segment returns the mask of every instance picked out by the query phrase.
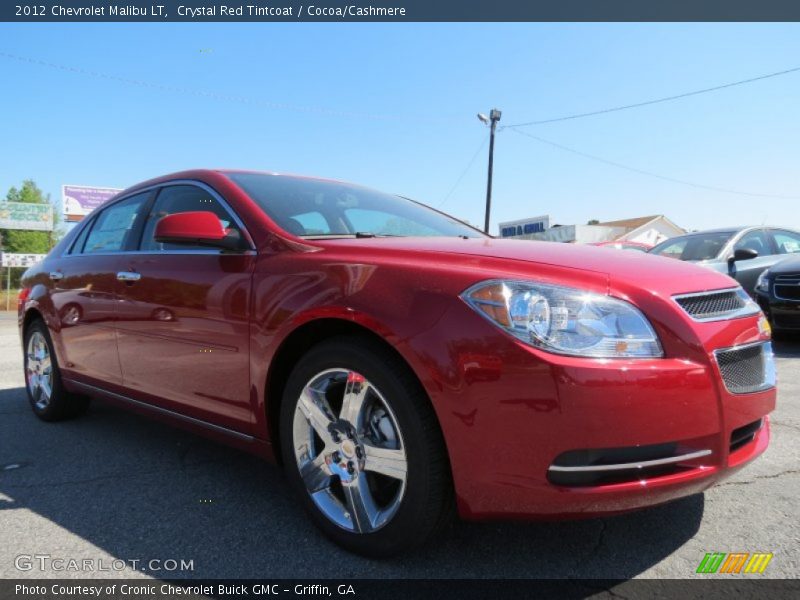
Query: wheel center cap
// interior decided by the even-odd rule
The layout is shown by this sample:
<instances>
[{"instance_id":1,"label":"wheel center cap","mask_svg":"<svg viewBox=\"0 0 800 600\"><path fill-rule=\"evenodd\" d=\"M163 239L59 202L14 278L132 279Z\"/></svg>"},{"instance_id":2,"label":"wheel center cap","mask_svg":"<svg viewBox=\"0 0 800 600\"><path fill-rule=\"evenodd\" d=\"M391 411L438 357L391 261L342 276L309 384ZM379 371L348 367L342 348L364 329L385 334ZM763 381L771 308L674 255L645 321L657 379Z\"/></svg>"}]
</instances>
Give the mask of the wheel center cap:
<instances>
[{"instance_id":1,"label":"wheel center cap","mask_svg":"<svg viewBox=\"0 0 800 600\"><path fill-rule=\"evenodd\" d=\"M348 439L341 444L341 450L344 455L348 458L352 458L356 452L356 448L354 442Z\"/></svg>"}]
</instances>

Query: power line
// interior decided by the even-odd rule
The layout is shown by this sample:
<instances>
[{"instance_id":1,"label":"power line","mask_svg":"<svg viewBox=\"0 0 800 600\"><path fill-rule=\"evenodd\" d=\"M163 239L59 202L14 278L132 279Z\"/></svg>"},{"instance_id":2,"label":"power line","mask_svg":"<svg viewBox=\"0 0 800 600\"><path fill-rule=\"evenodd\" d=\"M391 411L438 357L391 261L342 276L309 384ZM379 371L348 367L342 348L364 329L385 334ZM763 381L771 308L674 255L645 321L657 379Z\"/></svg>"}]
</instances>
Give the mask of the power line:
<instances>
[{"instance_id":1,"label":"power line","mask_svg":"<svg viewBox=\"0 0 800 600\"><path fill-rule=\"evenodd\" d=\"M642 175L653 177L662 180L695 188L744 196L753 197L787 200L800 200L800 196L789 196L748 192L701 184L667 176L630 166L577 150L512 127L507 127L514 132L539 142L582 157Z\"/></svg>"},{"instance_id":2,"label":"power line","mask_svg":"<svg viewBox=\"0 0 800 600\"><path fill-rule=\"evenodd\" d=\"M683 93L636 103L608 108L549 119L506 125L502 129L546 124L582 118L626 110L666 102L717 91L737 86L794 73L800 71L800 67L793 68L762 75L755 77Z\"/></svg>"},{"instance_id":3,"label":"power line","mask_svg":"<svg viewBox=\"0 0 800 600\"><path fill-rule=\"evenodd\" d=\"M27 63L75 74L113 81L124 84L153 89L164 92L188 95L221 101L232 102L276 110L282 110L306 113L312 113L338 117L379 120L393 120L450 121L454 120L438 117L407 115L358 113L311 106L302 106L284 103L280 103L237 95L224 94L212 91L175 86L149 81L129 78L102 72L60 64L0 51L0 57L20 62Z\"/></svg>"},{"instance_id":4,"label":"power line","mask_svg":"<svg viewBox=\"0 0 800 600\"><path fill-rule=\"evenodd\" d=\"M440 203L435 208L441 208L446 203L457 188L465 176L469 171L482 150L485 146L489 138L488 133L483 139L481 143L464 169L457 179L452 187Z\"/></svg>"}]
</instances>

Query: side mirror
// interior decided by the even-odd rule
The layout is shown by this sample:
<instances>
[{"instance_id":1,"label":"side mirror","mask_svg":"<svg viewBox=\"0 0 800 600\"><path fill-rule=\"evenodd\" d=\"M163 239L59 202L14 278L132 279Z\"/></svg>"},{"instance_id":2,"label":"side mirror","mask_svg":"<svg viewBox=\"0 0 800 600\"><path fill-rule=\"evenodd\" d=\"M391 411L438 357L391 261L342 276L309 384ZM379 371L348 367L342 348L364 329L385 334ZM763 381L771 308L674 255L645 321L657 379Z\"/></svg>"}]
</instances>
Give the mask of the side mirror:
<instances>
[{"instance_id":1,"label":"side mirror","mask_svg":"<svg viewBox=\"0 0 800 600\"><path fill-rule=\"evenodd\" d=\"M192 211L168 215L160 219L155 228L154 239L160 243L199 245L232 250L241 248L241 241L239 236L230 235L223 227L219 218L211 211Z\"/></svg>"},{"instance_id":2,"label":"side mirror","mask_svg":"<svg viewBox=\"0 0 800 600\"><path fill-rule=\"evenodd\" d=\"M740 248L735 250L733 256L730 258L735 262L753 259L758 257L758 253L756 250L749 248Z\"/></svg>"},{"instance_id":3,"label":"side mirror","mask_svg":"<svg viewBox=\"0 0 800 600\"><path fill-rule=\"evenodd\" d=\"M758 257L758 253L756 250L749 248L740 248L735 250L733 254L728 259L728 273L731 277L735 277L736 271L736 262L744 260L749 260Z\"/></svg>"}]
</instances>

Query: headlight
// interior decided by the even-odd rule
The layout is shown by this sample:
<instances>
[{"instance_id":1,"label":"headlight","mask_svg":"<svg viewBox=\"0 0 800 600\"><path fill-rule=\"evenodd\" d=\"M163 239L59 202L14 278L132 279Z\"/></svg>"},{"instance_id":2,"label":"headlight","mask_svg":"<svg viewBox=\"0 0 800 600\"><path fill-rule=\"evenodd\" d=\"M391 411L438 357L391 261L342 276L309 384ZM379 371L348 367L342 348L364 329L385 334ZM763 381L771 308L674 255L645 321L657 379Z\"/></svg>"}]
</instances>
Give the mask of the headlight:
<instances>
[{"instance_id":1,"label":"headlight","mask_svg":"<svg viewBox=\"0 0 800 600\"><path fill-rule=\"evenodd\" d=\"M755 286L755 289L761 291L768 293L769 289L769 269L762 272L757 279Z\"/></svg>"},{"instance_id":2,"label":"headlight","mask_svg":"<svg viewBox=\"0 0 800 600\"><path fill-rule=\"evenodd\" d=\"M526 343L550 352L568 355L598 358L661 357L663 353L659 340L651 325L638 309L622 300L573 288L523 281L487 281L473 286L462 294L462 298L475 310L501 328Z\"/></svg>"}]
</instances>

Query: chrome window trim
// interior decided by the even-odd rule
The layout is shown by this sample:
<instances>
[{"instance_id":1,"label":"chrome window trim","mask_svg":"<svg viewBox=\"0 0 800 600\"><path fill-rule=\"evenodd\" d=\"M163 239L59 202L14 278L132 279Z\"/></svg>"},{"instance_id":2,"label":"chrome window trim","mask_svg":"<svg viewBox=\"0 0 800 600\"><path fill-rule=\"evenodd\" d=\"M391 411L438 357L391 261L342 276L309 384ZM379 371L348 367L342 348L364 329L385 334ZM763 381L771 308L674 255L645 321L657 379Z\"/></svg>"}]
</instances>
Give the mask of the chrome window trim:
<instances>
[{"instance_id":1,"label":"chrome window trim","mask_svg":"<svg viewBox=\"0 0 800 600\"><path fill-rule=\"evenodd\" d=\"M714 361L720 373L720 377L727 392L733 395L740 396L755 393L759 393L776 387L777 383L777 374L773 350L771 341L766 341L762 340L724 348L718 348L713 351ZM743 350L761 345L764 358L764 383L758 388L750 391L742 392L736 392L729 389L721 370L718 359L718 354L723 353Z\"/></svg>"},{"instance_id":2,"label":"chrome window trim","mask_svg":"<svg viewBox=\"0 0 800 600\"><path fill-rule=\"evenodd\" d=\"M258 253L254 250L232 251L225 251L214 249L196 249L188 250L173 250L155 251L151 250L143 251L129 251L82 254L76 254L66 255L61 258L76 258L86 256L113 256L136 255L152 255L156 256L165 255L202 255L225 256L254 256Z\"/></svg>"},{"instance_id":3,"label":"chrome window trim","mask_svg":"<svg viewBox=\"0 0 800 600\"><path fill-rule=\"evenodd\" d=\"M573 466L569 467L565 466L551 465L548 470L559 472L594 472L624 470L641 469L649 467L677 463L703 457L712 454L712 450L708 449L702 450L682 455L658 459L628 463L621 463L605 465L581 466Z\"/></svg>"},{"instance_id":4,"label":"chrome window trim","mask_svg":"<svg viewBox=\"0 0 800 600\"><path fill-rule=\"evenodd\" d=\"M245 225L237 213L223 197L210 186L198 180L184 179L176 179L134 190L121 196L116 197L110 202L102 206L99 210L104 210L130 197L155 190L159 192L164 188L176 185L192 185L200 188L207 192L219 202L231 215L234 221L243 233L249 248L239 252L231 252L230 255L255 254L256 248L253 239ZM142 250L86 254L82 253L66 253L71 249L72 245L59 256L63 258L86 256L100 256L134 254L153 254L157 255L166 254L212 254L219 255L223 252L217 249L199 250L166 250L160 251ZM92 211L85 219L86 222L96 219L97 212ZM157 193L153 203L159 198Z\"/></svg>"},{"instance_id":5,"label":"chrome window trim","mask_svg":"<svg viewBox=\"0 0 800 600\"><path fill-rule=\"evenodd\" d=\"M672 300L682 312L694 321L699 322L708 322L729 320L757 315L760 311L759 307L752 299L741 308L735 311L719 315L715 315L708 317L698 317L690 314L678 301L680 299L732 292L738 292L739 287L728 288L681 294L671 296Z\"/></svg>"}]
</instances>

